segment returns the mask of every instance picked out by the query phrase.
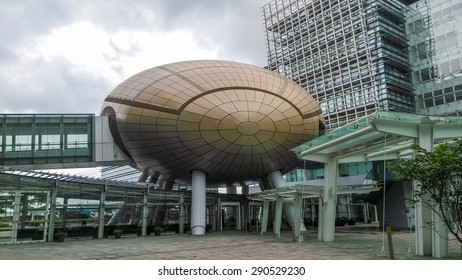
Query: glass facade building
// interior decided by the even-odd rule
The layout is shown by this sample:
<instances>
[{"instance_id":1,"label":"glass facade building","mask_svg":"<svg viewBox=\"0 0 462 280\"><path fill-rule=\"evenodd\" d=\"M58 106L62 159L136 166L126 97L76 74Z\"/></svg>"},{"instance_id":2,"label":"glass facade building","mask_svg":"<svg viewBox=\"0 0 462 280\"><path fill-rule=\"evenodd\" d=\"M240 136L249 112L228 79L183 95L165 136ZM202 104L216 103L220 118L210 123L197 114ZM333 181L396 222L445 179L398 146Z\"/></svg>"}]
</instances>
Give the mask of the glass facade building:
<instances>
[{"instance_id":1,"label":"glass facade building","mask_svg":"<svg viewBox=\"0 0 462 280\"><path fill-rule=\"evenodd\" d=\"M308 90L319 103L324 113L327 129L333 129L349 123L354 120L380 110L407 112L415 112L411 80L409 75L410 69L407 52L407 43L405 29L405 16L404 12L406 5L398 1L370 1L354 0L350 1L294 0L275 0L262 7L268 56L268 68L292 79Z\"/></svg>"},{"instance_id":2,"label":"glass facade building","mask_svg":"<svg viewBox=\"0 0 462 280\"><path fill-rule=\"evenodd\" d=\"M402 0L385 1L377 0L324 1L318 0L273 0L262 8L268 59L268 68L292 79L308 90L320 104L326 119L326 129L334 129L378 110L393 111L442 116L461 115L462 85L462 39L461 24L462 0L441 1L437 0L406 1Z\"/></svg>"},{"instance_id":3,"label":"glass facade building","mask_svg":"<svg viewBox=\"0 0 462 280\"><path fill-rule=\"evenodd\" d=\"M394 0L390 1L374 0L323 1L319 0L273 0L262 8L268 59L268 68L295 81L307 90L318 101L325 116L326 130L332 130L380 110L412 113L441 116L456 116L462 114L462 37L461 26L462 0L441 1L437 0ZM322 169L305 171L295 170L285 175L287 181L296 181L305 178L310 179L323 178ZM346 164L342 166L348 174L366 173L371 169L360 171L356 164Z\"/></svg>"},{"instance_id":4,"label":"glass facade building","mask_svg":"<svg viewBox=\"0 0 462 280\"><path fill-rule=\"evenodd\" d=\"M462 115L462 69L461 65L462 49L462 0L450 0L446 1L419 1L409 6L406 12L406 32L409 44L409 57L412 68L412 78L416 101L416 110L418 114L435 115Z\"/></svg>"}]
</instances>

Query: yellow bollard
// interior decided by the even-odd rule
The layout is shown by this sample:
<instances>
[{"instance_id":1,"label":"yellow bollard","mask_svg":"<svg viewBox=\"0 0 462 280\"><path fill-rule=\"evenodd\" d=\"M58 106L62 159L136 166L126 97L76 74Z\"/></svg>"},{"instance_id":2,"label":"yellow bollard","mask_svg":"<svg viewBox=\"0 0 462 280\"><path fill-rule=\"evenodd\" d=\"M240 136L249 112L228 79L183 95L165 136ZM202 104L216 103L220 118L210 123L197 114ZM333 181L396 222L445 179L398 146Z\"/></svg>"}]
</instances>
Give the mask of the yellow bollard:
<instances>
[{"instance_id":1,"label":"yellow bollard","mask_svg":"<svg viewBox=\"0 0 462 280\"><path fill-rule=\"evenodd\" d=\"M389 253L390 259L393 260L394 258L393 244L392 239L391 227L387 226L386 229L388 243Z\"/></svg>"}]
</instances>

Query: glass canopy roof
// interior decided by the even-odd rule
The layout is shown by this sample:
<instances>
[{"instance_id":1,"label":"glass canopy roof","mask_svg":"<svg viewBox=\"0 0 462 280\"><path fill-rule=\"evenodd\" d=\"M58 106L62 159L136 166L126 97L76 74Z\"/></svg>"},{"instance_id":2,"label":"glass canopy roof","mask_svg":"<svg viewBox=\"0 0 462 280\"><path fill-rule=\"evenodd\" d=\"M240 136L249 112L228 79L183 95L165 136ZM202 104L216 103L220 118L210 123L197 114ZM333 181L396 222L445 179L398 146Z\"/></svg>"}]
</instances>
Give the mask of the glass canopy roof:
<instances>
[{"instance_id":1,"label":"glass canopy roof","mask_svg":"<svg viewBox=\"0 0 462 280\"><path fill-rule=\"evenodd\" d=\"M386 122L389 126L406 130L416 128L421 124L428 124L434 127L434 131L445 131L434 136L434 142L437 143L451 138L462 137L462 117L440 117L402 113L380 111L360 119L340 128L328 132L310 141L296 147L291 150L301 158L316 161L315 155L322 155L339 159L348 157L352 155L364 155L383 150L388 150L401 151L409 148L414 142L416 138L405 134L408 133L398 134L382 129L377 125ZM367 161L372 159L366 157L358 158L346 160L347 161Z\"/></svg>"}]
</instances>

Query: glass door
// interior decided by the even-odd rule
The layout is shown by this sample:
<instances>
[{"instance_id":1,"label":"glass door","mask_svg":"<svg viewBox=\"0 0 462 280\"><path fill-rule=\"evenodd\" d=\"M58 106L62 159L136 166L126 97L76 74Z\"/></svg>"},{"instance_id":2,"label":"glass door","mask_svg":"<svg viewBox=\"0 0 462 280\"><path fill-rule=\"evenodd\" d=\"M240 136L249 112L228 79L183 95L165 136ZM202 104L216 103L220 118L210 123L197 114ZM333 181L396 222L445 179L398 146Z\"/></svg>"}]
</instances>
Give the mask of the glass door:
<instances>
[{"instance_id":1,"label":"glass door","mask_svg":"<svg viewBox=\"0 0 462 280\"><path fill-rule=\"evenodd\" d=\"M15 243L45 241L46 233L48 226L48 216L49 196L48 192L38 191L14 191L12 192L4 191L0 193L0 243Z\"/></svg>"}]
</instances>

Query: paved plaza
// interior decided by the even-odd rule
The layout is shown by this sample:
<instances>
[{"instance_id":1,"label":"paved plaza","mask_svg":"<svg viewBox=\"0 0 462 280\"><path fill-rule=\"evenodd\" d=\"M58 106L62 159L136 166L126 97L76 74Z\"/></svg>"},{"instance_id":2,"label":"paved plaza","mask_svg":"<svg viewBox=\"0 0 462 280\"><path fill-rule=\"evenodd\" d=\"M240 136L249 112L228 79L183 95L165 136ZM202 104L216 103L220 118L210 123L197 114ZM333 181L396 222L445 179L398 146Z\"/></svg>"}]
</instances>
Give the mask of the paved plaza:
<instances>
[{"instance_id":1,"label":"paved plaza","mask_svg":"<svg viewBox=\"0 0 462 280\"><path fill-rule=\"evenodd\" d=\"M5 260L89 260L93 259L110 260L244 260L248 259L260 260L389 260L387 239L378 228L344 227L337 228L334 242L318 242L315 228L305 232L303 242L292 243L292 236L290 231L282 231L281 238L274 238L271 232L262 235L256 232L234 231L215 232L200 236L193 236L189 234L167 234L160 236L126 236L119 239L110 238L106 239L67 239L62 243L35 243L8 245L0 245L0 259ZM415 256L415 249L414 233L410 234L406 231L397 231L392 234L395 259L429 260L434 258L430 257ZM461 258L461 245L453 238L449 239L449 255L446 259L456 260Z\"/></svg>"}]
</instances>

